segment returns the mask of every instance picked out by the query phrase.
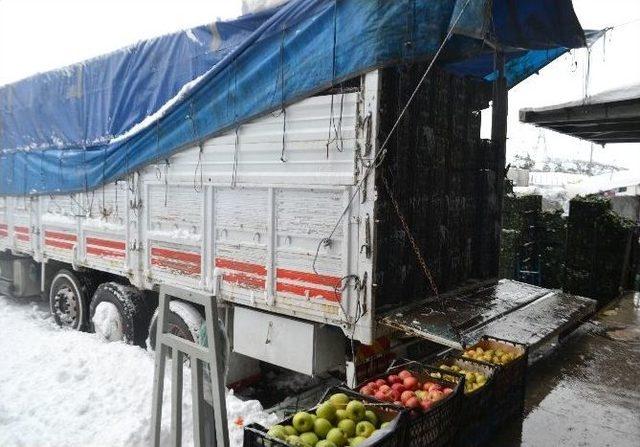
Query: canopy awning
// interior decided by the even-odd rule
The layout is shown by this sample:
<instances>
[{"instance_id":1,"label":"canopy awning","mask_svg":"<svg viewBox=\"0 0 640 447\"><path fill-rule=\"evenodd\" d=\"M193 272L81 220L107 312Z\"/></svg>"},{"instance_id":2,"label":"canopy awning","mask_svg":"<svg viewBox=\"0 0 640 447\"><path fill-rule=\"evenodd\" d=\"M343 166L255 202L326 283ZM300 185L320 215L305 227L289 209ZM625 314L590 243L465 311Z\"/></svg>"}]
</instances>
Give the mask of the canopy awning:
<instances>
[{"instance_id":1,"label":"canopy awning","mask_svg":"<svg viewBox=\"0 0 640 447\"><path fill-rule=\"evenodd\" d=\"M520 110L520 121L602 145L612 143L633 143L640 142L640 84L605 92L587 98L583 100L540 108L528 108Z\"/></svg>"}]
</instances>

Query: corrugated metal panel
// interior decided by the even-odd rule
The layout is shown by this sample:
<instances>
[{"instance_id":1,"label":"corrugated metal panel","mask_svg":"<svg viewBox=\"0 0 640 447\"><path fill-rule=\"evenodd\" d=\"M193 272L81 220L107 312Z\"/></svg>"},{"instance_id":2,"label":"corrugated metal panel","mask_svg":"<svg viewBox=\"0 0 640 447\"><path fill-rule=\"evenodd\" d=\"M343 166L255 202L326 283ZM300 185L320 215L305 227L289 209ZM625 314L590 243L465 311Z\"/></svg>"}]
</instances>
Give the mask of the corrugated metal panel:
<instances>
[{"instance_id":1,"label":"corrugated metal panel","mask_svg":"<svg viewBox=\"0 0 640 447\"><path fill-rule=\"evenodd\" d=\"M199 148L188 149L170 158L169 172L169 182L181 179L191 181L197 185L201 180L205 183L268 184L345 185L354 183L354 153L356 145L357 105L358 94L354 93L335 96L332 109L331 96L312 97L288 108L286 113L271 114L226 134L204 142L202 155ZM164 172L164 166L160 164L159 172Z\"/></svg>"}]
</instances>

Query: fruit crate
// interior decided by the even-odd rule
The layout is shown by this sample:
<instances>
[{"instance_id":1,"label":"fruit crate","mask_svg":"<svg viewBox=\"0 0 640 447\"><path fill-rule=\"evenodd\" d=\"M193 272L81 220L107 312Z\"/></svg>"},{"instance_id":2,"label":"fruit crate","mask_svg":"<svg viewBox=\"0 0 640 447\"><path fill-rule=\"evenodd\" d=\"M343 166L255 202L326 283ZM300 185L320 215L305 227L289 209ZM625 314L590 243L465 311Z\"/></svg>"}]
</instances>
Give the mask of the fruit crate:
<instances>
[{"instance_id":1,"label":"fruit crate","mask_svg":"<svg viewBox=\"0 0 640 447\"><path fill-rule=\"evenodd\" d=\"M498 367L494 377L494 402L495 406L493 423L496 428L502 427L505 422L515 417L522 417L524 410L529 349L527 345L507 340L489 336L484 336L480 341L468 349L475 349L479 347L485 350L500 350L514 354L515 360L503 365L496 365L492 363L482 362Z\"/></svg>"},{"instance_id":2,"label":"fruit crate","mask_svg":"<svg viewBox=\"0 0 640 447\"><path fill-rule=\"evenodd\" d=\"M366 409L374 411L382 422L390 422L389 426L378 435L372 437L361 443L358 447L405 447L406 425L408 414L405 410L393 405L381 403L375 399L365 396L345 387L332 387L327 390L319 403L325 402L332 394L343 393L353 399L358 399L364 403ZM291 447L287 442L267 436L268 429L258 424L251 424L244 427L243 447ZM292 425L293 415L278 423L282 425ZM307 411L312 412L316 410L320 404Z\"/></svg>"},{"instance_id":3,"label":"fruit crate","mask_svg":"<svg viewBox=\"0 0 640 447\"><path fill-rule=\"evenodd\" d=\"M458 446L471 447L484 445L492 437L494 424L492 423L493 413L495 409L494 381L495 375L498 370L496 366L456 356L449 355L437 359L437 371L433 374L449 380L454 376L466 377L462 374L438 368L443 365L451 366L455 365L466 371L484 374L487 379L485 385L470 392L461 391L461 398L457 433L453 444Z\"/></svg>"},{"instance_id":4,"label":"fruit crate","mask_svg":"<svg viewBox=\"0 0 640 447\"><path fill-rule=\"evenodd\" d=\"M403 370L407 370L421 382L427 381L436 382L453 389L453 394L439 402L427 411L417 410L409 412L406 431L407 439L406 447L437 447L450 446L455 437L457 428L458 416L464 384L464 376L451 376L448 380L431 375L439 373L438 369L415 362L406 362L389 368L387 372L376 376L359 385L358 390L370 382L388 377L390 375L396 375Z\"/></svg>"}]
</instances>

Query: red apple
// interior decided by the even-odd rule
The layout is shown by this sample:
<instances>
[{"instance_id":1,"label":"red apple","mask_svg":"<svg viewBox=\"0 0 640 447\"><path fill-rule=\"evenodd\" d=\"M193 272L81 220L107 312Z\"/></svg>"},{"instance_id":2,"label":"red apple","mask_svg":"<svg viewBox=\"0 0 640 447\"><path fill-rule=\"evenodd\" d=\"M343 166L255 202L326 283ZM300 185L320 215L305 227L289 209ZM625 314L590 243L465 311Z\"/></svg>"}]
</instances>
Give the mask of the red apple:
<instances>
[{"instance_id":1,"label":"red apple","mask_svg":"<svg viewBox=\"0 0 640 447\"><path fill-rule=\"evenodd\" d=\"M398 375L399 378L404 380L404 379L408 377L412 377L412 373L406 370L402 370Z\"/></svg>"},{"instance_id":2,"label":"red apple","mask_svg":"<svg viewBox=\"0 0 640 447\"><path fill-rule=\"evenodd\" d=\"M429 410L432 406L432 402L426 399L420 402L420 405L424 411L425 411Z\"/></svg>"},{"instance_id":3,"label":"red apple","mask_svg":"<svg viewBox=\"0 0 640 447\"><path fill-rule=\"evenodd\" d=\"M404 403L409 399L413 397L415 397L415 393L412 391L406 390L408 391L404 391L401 395L401 401Z\"/></svg>"},{"instance_id":4,"label":"red apple","mask_svg":"<svg viewBox=\"0 0 640 447\"><path fill-rule=\"evenodd\" d=\"M432 400L436 402L443 399L445 395L444 394L443 392L439 391L432 391L431 393L433 397L433 399Z\"/></svg>"},{"instance_id":5,"label":"red apple","mask_svg":"<svg viewBox=\"0 0 640 447\"><path fill-rule=\"evenodd\" d=\"M391 396L392 396L394 401L400 399L401 397L401 392L400 392L396 390L391 390Z\"/></svg>"},{"instance_id":6,"label":"red apple","mask_svg":"<svg viewBox=\"0 0 640 447\"><path fill-rule=\"evenodd\" d=\"M378 387L380 387L384 385L386 385L386 381L383 379L377 379L379 380L375 380L377 381L375 382Z\"/></svg>"},{"instance_id":7,"label":"red apple","mask_svg":"<svg viewBox=\"0 0 640 447\"><path fill-rule=\"evenodd\" d=\"M368 386L365 386L361 388L360 393L364 395L371 396L375 394L374 390Z\"/></svg>"},{"instance_id":8,"label":"red apple","mask_svg":"<svg viewBox=\"0 0 640 447\"><path fill-rule=\"evenodd\" d=\"M405 402L405 406L408 408L412 409L416 409L420 407L420 402L416 396L412 397Z\"/></svg>"},{"instance_id":9,"label":"red apple","mask_svg":"<svg viewBox=\"0 0 640 447\"><path fill-rule=\"evenodd\" d=\"M442 390L443 394L446 396L451 395L449 394L453 393L453 389L447 387Z\"/></svg>"},{"instance_id":10,"label":"red apple","mask_svg":"<svg viewBox=\"0 0 640 447\"><path fill-rule=\"evenodd\" d=\"M415 390L417 389L418 381L415 377L408 377L403 380L403 384L407 390Z\"/></svg>"},{"instance_id":11,"label":"red apple","mask_svg":"<svg viewBox=\"0 0 640 447\"><path fill-rule=\"evenodd\" d=\"M371 381L373 382L369 382L366 386L370 387L371 389L375 390L380 386L376 384L378 383Z\"/></svg>"},{"instance_id":12,"label":"red apple","mask_svg":"<svg viewBox=\"0 0 640 447\"><path fill-rule=\"evenodd\" d=\"M390 386L385 384L379 387L379 391L381 391L385 393L385 394L391 391L391 387Z\"/></svg>"},{"instance_id":13,"label":"red apple","mask_svg":"<svg viewBox=\"0 0 640 447\"><path fill-rule=\"evenodd\" d=\"M405 391L406 390L405 386L401 383L394 383L391 387L393 390L398 391L401 393Z\"/></svg>"},{"instance_id":14,"label":"red apple","mask_svg":"<svg viewBox=\"0 0 640 447\"><path fill-rule=\"evenodd\" d=\"M401 383L402 381L402 379L397 375L389 375L387 379L387 382L390 384Z\"/></svg>"},{"instance_id":15,"label":"red apple","mask_svg":"<svg viewBox=\"0 0 640 447\"><path fill-rule=\"evenodd\" d=\"M385 393L382 392L378 390L379 391L376 391L374 395L375 399L382 401L384 401L386 400L386 396Z\"/></svg>"}]
</instances>

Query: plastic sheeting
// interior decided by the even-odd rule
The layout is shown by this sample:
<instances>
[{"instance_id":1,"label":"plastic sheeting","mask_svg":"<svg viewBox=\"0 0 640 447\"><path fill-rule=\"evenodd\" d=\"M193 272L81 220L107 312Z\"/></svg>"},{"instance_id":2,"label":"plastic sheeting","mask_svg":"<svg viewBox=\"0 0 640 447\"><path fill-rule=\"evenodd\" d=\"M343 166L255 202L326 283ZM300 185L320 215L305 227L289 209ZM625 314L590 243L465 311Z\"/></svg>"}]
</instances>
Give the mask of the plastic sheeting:
<instances>
[{"instance_id":1,"label":"plastic sheeting","mask_svg":"<svg viewBox=\"0 0 640 447\"><path fill-rule=\"evenodd\" d=\"M502 46L508 54L507 76L512 86L572 47L584 46L584 36L569 0L293 0L278 8L147 41L123 50L63 69L38 75L0 89L0 194L25 194L62 193L89 190L128 174L148 163L169 157L172 153L362 73L375 68L432 57L453 25L454 36L442 54L441 64L457 72L490 81L494 66L487 63L495 45ZM186 83L200 77L191 90L182 88ZM155 113L155 121L146 117Z\"/></svg>"}]
</instances>

